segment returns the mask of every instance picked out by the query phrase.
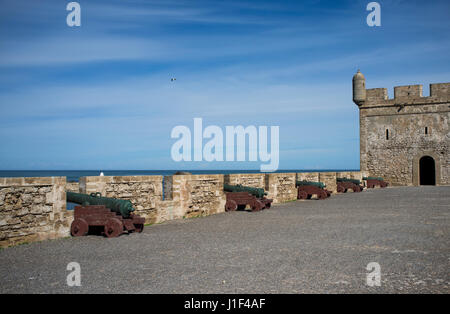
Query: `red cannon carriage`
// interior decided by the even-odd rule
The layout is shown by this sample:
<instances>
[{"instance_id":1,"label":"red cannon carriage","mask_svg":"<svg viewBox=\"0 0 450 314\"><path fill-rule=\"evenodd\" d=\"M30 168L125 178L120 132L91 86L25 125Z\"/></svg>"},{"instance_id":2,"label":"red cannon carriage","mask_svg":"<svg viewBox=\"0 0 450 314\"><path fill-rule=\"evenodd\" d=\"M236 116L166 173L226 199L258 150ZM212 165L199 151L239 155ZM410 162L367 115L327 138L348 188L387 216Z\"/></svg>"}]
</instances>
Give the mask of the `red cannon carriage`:
<instances>
[{"instance_id":1,"label":"red cannon carriage","mask_svg":"<svg viewBox=\"0 0 450 314\"><path fill-rule=\"evenodd\" d=\"M312 195L316 195L318 199L322 200L327 198L331 196L331 192L324 188L326 187L324 183L320 182L298 181L296 181L297 191L297 199L311 199Z\"/></svg>"},{"instance_id":2,"label":"red cannon carriage","mask_svg":"<svg viewBox=\"0 0 450 314\"><path fill-rule=\"evenodd\" d=\"M359 180L355 179L341 178L337 178L337 192L341 193L345 193L350 189L354 192L359 192L363 191L363 187L360 185L361 183Z\"/></svg>"},{"instance_id":3,"label":"red cannon carriage","mask_svg":"<svg viewBox=\"0 0 450 314\"><path fill-rule=\"evenodd\" d=\"M99 231L107 237L116 237L125 232L142 232L144 227L145 219L133 214L134 209L131 201L126 200L102 197L100 193L91 193L90 195L71 192L66 192L67 201L82 205L74 207L74 220L71 225L71 232L72 236L82 236L87 235L89 231Z\"/></svg>"},{"instance_id":4,"label":"red cannon carriage","mask_svg":"<svg viewBox=\"0 0 450 314\"><path fill-rule=\"evenodd\" d=\"M272 199L267 199L265 196L266 194L262 188L257 188L247 187L240 185L232 185L224 184L224 190L226 194L226 199L225 210L227 211L244 210L248 204L253 212L262 210L263 209L267 209L271 207Z\"/></svg>"},{"instance_id":5,"label":"red cannon carriage","mask_svg":"<svg viewBox=\"0 0 450 314\"><path fill-rule=\"evenodd\" d=\"M362 179L367 181L367 188L374 188L377 186L381 187L379 188L384 188L388 186L388 182L384 181L385 180L381 177L365 177Z\"/></svg>"},{"instance_id":6,"label":"red cannon carriage","mask_svg":"<svg viewBox=\"0 0 450 314\"><path fill-rule=\"evenodd\" d=\"M116 237L126 232L142 232L144 227L145 219L131 213L128 218L123 218L121 215L114 212L102 205L89 205L87 206L75 206L74 211L74 220L71 225L71 236L83 236L88 234L90 227L98 228L99 230L103 229L102 234L108 237Z\"/></svg>"}]
</instances>

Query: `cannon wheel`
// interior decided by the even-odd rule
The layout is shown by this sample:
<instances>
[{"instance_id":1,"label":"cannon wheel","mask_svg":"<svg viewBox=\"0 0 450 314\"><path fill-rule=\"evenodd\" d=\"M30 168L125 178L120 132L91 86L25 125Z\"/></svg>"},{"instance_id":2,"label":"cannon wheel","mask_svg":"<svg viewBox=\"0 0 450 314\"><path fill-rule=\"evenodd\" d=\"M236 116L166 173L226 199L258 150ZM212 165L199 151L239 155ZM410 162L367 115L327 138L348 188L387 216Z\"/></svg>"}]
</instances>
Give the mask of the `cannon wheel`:
<instances>
[{"instance_id":1,"label":"cannon wheel","mask_svg":"<svg viewBox=\"0 0 450 314\"><path fill-rule=\"evenodd\" d=\"M306 199L308 198L308 194L304 191L300 191L298 194L299 199Z\"/></svg>"},{"instance_id":2,"label":"cannon wheel","mask_svg":"<svg viewBox=\"0 0 450 314\"><path fill-rule=\"evenodd\" d=\"M340 185L338 185L337 190L338 193L345 193L345 188Z\"/></svg>"},{"instance_id":3,"label":"cannon wheel","mask_svg":"<svg viewBox=\"0 0 450 314\"><path fill-rule=\"evenodd\" d=\"M74 220L71 225L71 235L75 237L81 236L85 236L88 232L89 228L88 224L85 219L79 218L78 218Z\"/></svg>"},{"instance_id":4,"label":"cannon wheel","mask_svg":"<svg viewBox=\"0 0 450 314\"><path fill-rule=\"evenodd\" d=\"M237 203L235 203L237 202L233 200L230 200L226 201L225 207L225 211L236 211L238 207Z\"/></svg>"},{"instance_id":5,"label":"cannon wheel","mask_svg":"<svg viewBox=\"0 0 450 314\"><path fill-rule=\"evenodd\" d=\"M323 200L321 199L326 199L328 196L326 192L324 191L320 191L317 196L318 199Z\"/></svg>"},{"instance_id":6,"label":"cannon wheel","mask_svg":"<svg viewBox=\"0 0 450 314\"><path fill-rule=\"evenodd\" d=\"M110 220L109 218L104 227L104 232L106 236L110 238L119 236L123 231L123 225L120 220L119 220L116 218L111 218Z\"/></svg>"},{"instance_id":7,"label":"cannon wheel","mask_svg":"<svg viewBox=\"0 0 450 314\"><path fill-rule=\"evenodd\" d=\"M265 205L265 209L267 209L271 208L271 202L267 202Z\"/></svg>"},{"instance_id":8,"label":"cannon wheel","mask_svg":"<svg viewBox=\"0 0 450 314\"><path fill-rule=\"evenodd\" d=\"M134 232L141 233L143 231L144 225L145 224L134 224L135 229Z\"/></svg>"},{"instance_id":9,"label":"cannon wheel","mask_svg":"<svg viewBox=\"0 0 450 314\"><path fill-rule=\"evenodd\" d=\"M257 200L256 200L252 202L251 208L252 212L260 211L264 206L261 201Z\"/></svg>"}]
</instances>

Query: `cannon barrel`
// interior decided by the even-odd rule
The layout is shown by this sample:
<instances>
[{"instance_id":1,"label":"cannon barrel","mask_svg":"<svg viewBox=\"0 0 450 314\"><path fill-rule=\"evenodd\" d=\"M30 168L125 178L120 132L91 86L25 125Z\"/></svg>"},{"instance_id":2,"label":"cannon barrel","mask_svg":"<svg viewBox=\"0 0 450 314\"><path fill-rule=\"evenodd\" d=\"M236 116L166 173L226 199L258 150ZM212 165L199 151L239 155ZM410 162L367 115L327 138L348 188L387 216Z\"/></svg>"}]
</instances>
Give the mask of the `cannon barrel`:
<instances>
[{"instance_id":1,"label":"cannon barrel","mask_svg":"<svg viewBox=\"0 0 450 314\"><path fill-rule=\"evenodd\" d=\"M385 180L381 177L372 177L368 176L370 177L363 177L363 180L376 180L383 181Z\"/></svg>"},{"instance_id":2,"label":"cannon barrel","mask_svg":"<svg viewBox=\"0 0 450 314\"><path fill-rule=\"evenodd\" d=\"M316 186L320 188L324 188L327 186L324 183L320 182L304 181L296 181L296 186L309 185Z\"/></svg>"},{"instance_id":3,"label":"cannon barrel","mask_svg":"<svg viewBox=\"0 0 450 314\"><path fill-rule=\"evenodd\" d=\"M240 185L234 185L224 184L224 191L229 192L246 192L253 195L258 198L263 198L263 197L268 194L264 192L264 189L260 188L249 187Z\"/></svg>"},{"instance_id":4,"label":"cannon barrel","mask_svg":"<svg viewBox=\"0 0 450 314\"><path fill-rule=\"evenodd\" d=\"M85 194L70 192L66 192L67 201L70 202L82 205L103 205L108 208L112 211L120 214L124 218L128 218L134 210L132 203L128 200L116 199L112 198L102 197L98 191L97 193Z\"/></svg>"},{"instance_id":5,"label":"cannon barrel","mask_svg":"<svg viewBox=\"0 0 450 314\"><path fill-rule=\"evenodd\" d=\"M360 185L361 184L360 180L347 178L337 178L337 182L351 182L357 185Z\"/></svg>"}]
</instances>

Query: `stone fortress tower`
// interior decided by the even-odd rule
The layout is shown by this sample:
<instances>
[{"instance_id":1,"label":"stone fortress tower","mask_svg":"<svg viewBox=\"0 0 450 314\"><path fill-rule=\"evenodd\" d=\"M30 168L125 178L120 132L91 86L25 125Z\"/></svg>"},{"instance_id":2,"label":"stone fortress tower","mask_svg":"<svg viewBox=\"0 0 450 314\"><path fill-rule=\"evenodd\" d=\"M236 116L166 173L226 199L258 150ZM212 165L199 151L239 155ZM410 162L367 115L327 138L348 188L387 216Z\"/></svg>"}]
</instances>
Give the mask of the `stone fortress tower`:
<instances>
[{"instance_id":1,"label":"stone fortress tower","mask_svg":"<svg viewBox=\"0 0 450 314\"><path fill-rule=\"evenodd\" d=\"M353 100L359 109L360 125L360 165L361 171L368 171L371 176L382 176L393 185L450 185L450 83L430 84L430 97L422 97L423 85L398 86L394 88L394 99L388 99L387 88L366 89L364 75L358 70L353 79Z\"/></svg>"}]
</instances>

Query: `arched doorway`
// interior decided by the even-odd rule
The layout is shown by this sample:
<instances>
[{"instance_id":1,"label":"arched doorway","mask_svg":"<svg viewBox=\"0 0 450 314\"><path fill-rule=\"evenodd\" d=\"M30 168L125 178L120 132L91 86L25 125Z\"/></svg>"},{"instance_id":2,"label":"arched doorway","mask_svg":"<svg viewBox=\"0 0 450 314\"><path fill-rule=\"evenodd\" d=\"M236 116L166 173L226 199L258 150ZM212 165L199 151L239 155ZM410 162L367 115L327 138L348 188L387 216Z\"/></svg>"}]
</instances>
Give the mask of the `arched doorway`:
<instances>
[{"instance_id":1,"label":"arched doorway","mask_svg":"<svg viewBox=\"0 0 450 314\"><path fill-rule=\"evenodd\" d=\"M420 185L436 185L435 166L435 162L433 158L429 156L425 156L420 159L419 164L419 171Z\"/></svg>"}]
</instances>

